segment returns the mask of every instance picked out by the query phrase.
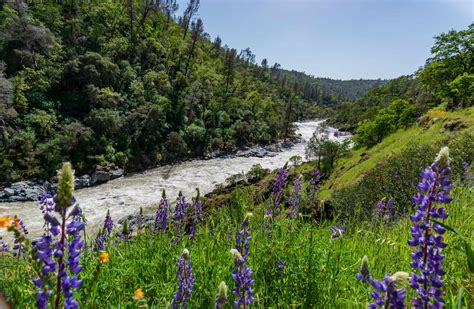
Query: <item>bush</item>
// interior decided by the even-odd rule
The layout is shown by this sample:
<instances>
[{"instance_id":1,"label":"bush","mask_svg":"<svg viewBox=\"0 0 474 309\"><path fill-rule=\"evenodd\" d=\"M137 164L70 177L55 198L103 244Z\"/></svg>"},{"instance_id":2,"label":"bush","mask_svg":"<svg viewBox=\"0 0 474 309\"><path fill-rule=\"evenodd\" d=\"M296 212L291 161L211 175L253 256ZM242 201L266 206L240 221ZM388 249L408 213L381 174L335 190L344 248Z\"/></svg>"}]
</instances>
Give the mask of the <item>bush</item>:
<instances>
[{"instance_id":1,"label":"bush","mask_svg":"<svg viewBox=\"0 0 474 309\"><path fill-rule=\"evenodd\" d=\"M336 190L332 196L331 202L336 217L343 221L354 220L371 220L376 203L384 197L392 199L396 208L399 213L409 212L412 208L411 198L416 192L416 187L419 181L421 168L430 164L443 144L448 144L452 160L451 165L454 173L453 180L463 173L462 163L474 159L474 135L465 133L448 142L431 145L423 144L411 144L402 150L400 154L394 155L382 161L373 169L367 172L360 181L355 184Z\"/></svg>"}]
</instances>

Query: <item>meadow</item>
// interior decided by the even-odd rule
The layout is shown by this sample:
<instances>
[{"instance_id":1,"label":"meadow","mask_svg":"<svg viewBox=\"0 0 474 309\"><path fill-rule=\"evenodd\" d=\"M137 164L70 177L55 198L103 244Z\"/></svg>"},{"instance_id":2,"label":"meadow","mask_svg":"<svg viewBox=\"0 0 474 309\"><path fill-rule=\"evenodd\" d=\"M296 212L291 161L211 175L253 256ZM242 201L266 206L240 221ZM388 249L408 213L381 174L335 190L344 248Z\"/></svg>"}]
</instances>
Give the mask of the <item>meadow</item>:
<instances>
[{"instance_id":1,"label":"meadow","mask_svg":"<svg viewBox=\"0 0 474 309\"><path fill-rule=\"evenodd\" d=\"M236 246L236 237L249 211L253 214L248 220L251 239L247 264L253 272L253 302L250 307L261 308L291 307L296 308L362 308L372 301L370 284L360 282L356 278L364 254L368 257L371 276L381 279L387 273L402 271L410 273L414 270L410 267L412 248L409 244L411 220L404 216L395 221L363 221L357 220L344 222L346 230L340 234L332 235L332 227L341 223L333 220L325 220L315 223L300 215L291 220L288 209L270 219L264 212L272 202L272 198L256 204L250 188L235 189L225 206L216 211L208 213L192 239L185 233L178 238L171 222L167 231L152 233L153 227L141 227L124 240L117 226L106 242L107 261L101 260L102 251L94 250L94 238L86 237L80 262L85 268L79 273L83 284L74 293L74 297L82 308L131 308L138 307L163 308L170 307L179 284L177 261L184 248L189 250L194 283L189 303L189 308L210 308L215 306L219 283L224 280L229 287L227 308L231 308L236 297L231 292L235 287L231 274L235 266L230 250ZM442 250L445 255L444 297L447 307L469 308L474 302L474 279L468 268L464 244L461 238L448 230L445 235L446 249ZM34 263L25 255L18 258L6 253L0 256L0 289L11 303L20 308L34 307L36 300L35 287L32 281L35 276ZM453 201L445 206L449 215L445 223L471 239L474 228L474 188L456 181L451 194ZM303 189L300 203L307 203L309 191ZM407 299L415 295L415 290L407 288ZM303 188L310 184L305 182Z\"/></svg>"}]
</instances>

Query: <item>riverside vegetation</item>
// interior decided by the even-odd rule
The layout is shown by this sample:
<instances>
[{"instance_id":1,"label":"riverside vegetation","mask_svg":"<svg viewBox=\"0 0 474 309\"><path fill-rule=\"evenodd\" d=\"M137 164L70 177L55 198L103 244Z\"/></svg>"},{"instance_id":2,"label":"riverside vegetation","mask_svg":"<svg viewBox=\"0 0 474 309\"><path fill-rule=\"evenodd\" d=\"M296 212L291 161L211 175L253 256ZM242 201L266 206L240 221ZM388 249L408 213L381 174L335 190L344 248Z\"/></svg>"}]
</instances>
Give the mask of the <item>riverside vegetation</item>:
<instances>
[{"instance_id":1,"label":"riverside vegetation","mask_svg":"<svg viewBox=\"0 0 474 309\"><path fill-rule=\"evenodd\" d=\"M307 164L297 157L274 173L257 166L229 188L219 188L207 197L177 197L157 196L156 216L152 225L115 224L114 212L108 213L98 235L89 235L87 221L73 195L74 174L70 163L65 163L59 173L57 194L42 196L39 207L45 223L43 235L35 239L29 238L27 227L13 214L0 217L0 228L6 228L12 236L12 243L0 242L0 289L8 301L18 307L67 308L85 307L172 308L288 307L305 308L378 308L438 308L442 307L471 308L474 303L474 192L471 166L474 159L473 54L474 26L438 35L426 66L412 76L388 81L369 81L382 84L355 99L351 86L333 96L320 90L341 89L343 82L332 87L304 74L254 64L248 50L237 59L235 50L220 47L219 39L212 45L202 32L202 24L194 17L200 2L192 0L177 24L170 17L176 9L174 0L159 8L137 1L63 4L44 2L26 5L20 1L2 5L1 46L6 68L0 84L6 92L2 117L3 142L16 152L28 148L30 153L0 152L5 180L53 173L61 161L70 160L79 172L96 163L126 165L134 169L145 153L147 165L164 160L171 153L188 157L208 149L214 138L233 143L264 142L291 134L291 121L306 108L354 131L354 145L327 142L323 127L309 142ZM272 137L260 140L255 136L239 142L237 123L259 127L262 122L241 113L253 101ZM65 141L60 133L41 135L45 122L33 120L39 114L56 117L52 127L74 126L90 133L90 140L76 134ZM103 113L116 115L99 119L120 119L120 126L87 129L90 118ZM168 124L157 139L147 139L159 130L146 131L163 118L133 118L145 106L147 116L162 115ZM205 128L207 140L196 148L188 136L191 126ZM41 138L33 147L14 147L9 137L26 135L19 145ZM146 125L137 131L124 130L134 119ZM207 73L216 75L216 83L205 84ZM72 78L73 89L60 86L66 78ZM229 64L242 74L238 77L229 75ZM147 88L147 72L152 72L153 87ZM86 110L75 110L79 102L88 102ZM95 78L112 84L86 84ZM156 84L169 86L169 92L155 89ZM18 23L27 29L18 36ZM190 93L200 93L202 101L196 100ZM60 102L52 108L42 106L47 103ZM86 50L74 46L79 39ZM67 76L67 66L76 74ZM218 122L207 122L206 114ZM150 144L154 149L139 148Z\"/></svg>"}]
</instances>

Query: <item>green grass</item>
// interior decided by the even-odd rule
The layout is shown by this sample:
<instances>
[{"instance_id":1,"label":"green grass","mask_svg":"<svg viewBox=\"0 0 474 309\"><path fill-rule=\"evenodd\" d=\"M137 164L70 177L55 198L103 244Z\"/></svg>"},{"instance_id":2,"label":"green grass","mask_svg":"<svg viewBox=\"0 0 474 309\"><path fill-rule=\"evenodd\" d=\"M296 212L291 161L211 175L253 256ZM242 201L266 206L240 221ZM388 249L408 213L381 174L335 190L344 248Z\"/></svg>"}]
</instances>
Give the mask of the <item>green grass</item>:
<instances>
[{"instance_id":1,"label":"green grass","mask_svg":"<svg viewBox=\"0 0 474 309\"><path fill-rule=\"evenodd\" d=\"M170 234L151 235L145 232L137 235L128 242L121 242L115 239L107 246L111 261L96 273L99 253L87 251L81 260L85 267L81 274L83 285L75 294L83 308L133 308L138 305L133 299L133 292L138 288L143 288L148 305L153 308L162 308L171 300L177 287L176 264L180 253L186 246L191 254L195 285L190 304L190 308L212 308L219 282L224 280L232 290L234 285L231 276L233 263L229 250L234 246L235 232L244 213L250 211L254 213L251 223L251 241L249 264L253 271L255 296L254 308L284 308L292 306L299 308L364 308L370 300L371 287L357 281L354 276L358 271L361 258L365 255L369 257L371 274L380 280L386 272L411 271L409 264L412 248L407 245L410 222L405 219L393 224L376 225L366 222L353 222L348 225L348 233L339 239L332 239L330 227L338 222L327 221L316 224L282 218L274 220L271 225L272 234L269 238L263 222L264 207L253 205L249 190L237 190L230 203L215 216L208 218L207 223L200 228L195 240L184 239L175 246L171 245L172 239ZM14 258L3 254L0 258L0 289L17 308L34 307L35 297L31 279L32 269L28 260ZM445 288L447 305L452 306L459 288L464 287L464 305L470 307L474 302L474 278L468 271L462 244L457 236L447 233ZM453 191L454 201L447 206L450 217L445 222L470 238L474 229L474 189L457 185ZM279 259L287 262L283 273L279 274L274 265ZM230 301L234 299L229 290ZM410 288L409 295L414 295Z\"/></svg>"},{"instance_id":2,"label":"green grass","mask_svg":"<svg viewBox=\"0 0 474 309\"><path fill-rule=\"evenodd\" d=\"M350 157L344 158L338 161L336 166L335 171L321 189L320 198L325 200L330 199L331 195L335 190L357 182L363 177L364 173L371 170L379 163L388 157L401 152L409 143L413 142L421 144L433 144L437 142L447 141L462 132L474 132L474 107L470 108L448 113L445 115L431 119L429 128L418 126L414 126L406 130L400 130L388 136L380 143L369 149L364 147L353 151ZM441 130L444 124L460 120L466 127L453 132L447 131L442 133Z\"/></svg>"}]
</instances>

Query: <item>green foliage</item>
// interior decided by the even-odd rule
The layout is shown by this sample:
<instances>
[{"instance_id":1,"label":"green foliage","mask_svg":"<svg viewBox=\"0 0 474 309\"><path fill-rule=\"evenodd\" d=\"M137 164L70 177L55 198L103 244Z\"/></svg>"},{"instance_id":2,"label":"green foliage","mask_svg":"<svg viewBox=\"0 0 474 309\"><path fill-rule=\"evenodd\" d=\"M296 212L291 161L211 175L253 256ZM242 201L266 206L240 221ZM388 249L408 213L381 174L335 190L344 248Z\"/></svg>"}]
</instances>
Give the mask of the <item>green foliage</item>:
<instances>
[{"instance_id":1,"label":"green foliage","mask_svg":"<svg viewBox=\"0 0 474 309\"><path fill-rule=\"evenodd\" d=\"M391 102L389 106L378 111L374 119L363 122L357 129L354 140L358 146L365 146L370 147L377 144L386 136L400 128L405 128L415 120L418 115L418 111L416 107L409 104L406 100L398 99Z\"/></svg>"},{"instance_id":2,"label":"green foliage","mask_svg":"<svg viewBox=\"0 0 474 309\"><path fill-rule=\"evenodd\" d=\"M107 0L98 2L8 2L0 6L0 121L1 142L0 162L13 163L11 170L0 177L0 183L26 177L51 177L61 161L70 160L79 173L92 169L97 162L118 164L128 171L140 170L161 163L202 156L211 151L233 151L239 146L259 143L266 144L293 137L291 122L304 117L315 117L321 110L304 94L302 81L282 82L283 76L280 71L258 66L250 49L240 51L210 42L201 19L195 19L198 7L188 10L179 25L171 18L178 8L176 2L168 1L158 8L154 1L132 1L120 2ZM15 149L23 143L27 144L22 151ZM28 135L31 140L23 140ZM46 147L51 147L50 155Z\"/></svg>"}]
</instances>

